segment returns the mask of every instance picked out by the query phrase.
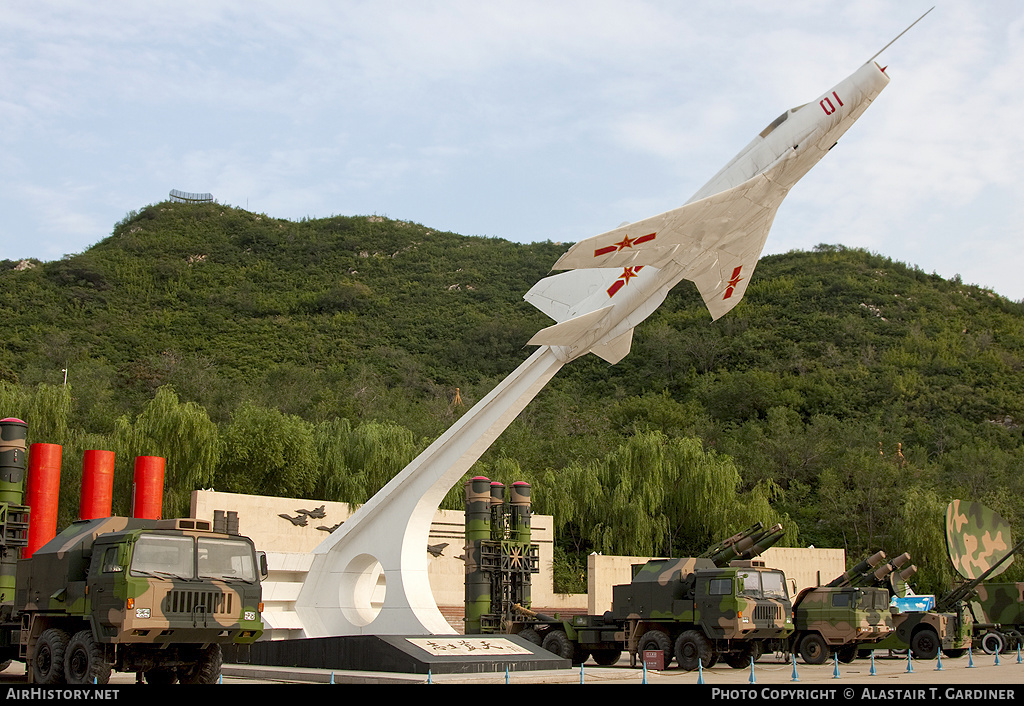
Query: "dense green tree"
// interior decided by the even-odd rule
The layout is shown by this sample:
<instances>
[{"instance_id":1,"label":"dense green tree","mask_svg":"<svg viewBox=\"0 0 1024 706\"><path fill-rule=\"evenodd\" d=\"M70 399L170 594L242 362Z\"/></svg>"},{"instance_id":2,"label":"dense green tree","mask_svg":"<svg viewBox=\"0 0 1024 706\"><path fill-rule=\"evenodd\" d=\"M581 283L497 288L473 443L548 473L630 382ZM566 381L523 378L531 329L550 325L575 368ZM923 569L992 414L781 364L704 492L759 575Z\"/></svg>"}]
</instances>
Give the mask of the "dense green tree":
<instances>
[{"instance_id":1,"label":"dense green tree","mask_svg":"<svg viewBox=\"0 0 1024 706\"><path fill-rule=\"evenodd\" d=\"M220 434L220 453L215 478L215 489L229 492L303 498L313 496L318 470L318 464L312 426L301 418L244 402L234 413L230 422Z\"/></svg>"}]
</instances>

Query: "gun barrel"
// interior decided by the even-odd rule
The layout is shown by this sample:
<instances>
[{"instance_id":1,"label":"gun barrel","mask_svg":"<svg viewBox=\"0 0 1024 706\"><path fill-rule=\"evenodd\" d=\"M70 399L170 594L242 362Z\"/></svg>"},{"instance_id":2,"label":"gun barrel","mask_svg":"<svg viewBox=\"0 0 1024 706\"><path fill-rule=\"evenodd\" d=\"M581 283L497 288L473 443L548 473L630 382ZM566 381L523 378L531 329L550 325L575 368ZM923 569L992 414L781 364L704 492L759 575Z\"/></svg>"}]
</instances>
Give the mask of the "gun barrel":
<instances>
[{"instance_id":1,"label":"gun barrel","mask_svg":"<svg viewBox=\"0 0 1024 706\"><path fill-rule=\"evenodd\" d=\"M758 522L746 530L738 533L712 546L703 553L700 557L707 558L713 558L718 555L729 551L733 546L747 538L752 536L763 529L763 523Z\"/></svg>"},{"instance_id":2,"label":"gun barrel","mask_svg":"<svg viewBox=\"0 0 1024 706\"><path fill-rule=\"evenodd\" d=\"M883 551L880 551L862 560L852 568L826 585L829 587L843 587L849 585L855 580L872 569L884 560L887 557Z\"/></svg>"},{"instance_id":3,"label":"gun barrel","mask_svg":"<svg viewBox=\"0 0 1024 706\"><path fill-rule=\"evenodd\" d=\"M705 552L702 557L711 559L718 566L727 566L731 561L739 559L750 559L759 555L776 543L782 538L784 532L781 524L777 524L766 530L762 529L763 525L758 523L747 531L734 536Z\"/></svg>"}]
</instances>

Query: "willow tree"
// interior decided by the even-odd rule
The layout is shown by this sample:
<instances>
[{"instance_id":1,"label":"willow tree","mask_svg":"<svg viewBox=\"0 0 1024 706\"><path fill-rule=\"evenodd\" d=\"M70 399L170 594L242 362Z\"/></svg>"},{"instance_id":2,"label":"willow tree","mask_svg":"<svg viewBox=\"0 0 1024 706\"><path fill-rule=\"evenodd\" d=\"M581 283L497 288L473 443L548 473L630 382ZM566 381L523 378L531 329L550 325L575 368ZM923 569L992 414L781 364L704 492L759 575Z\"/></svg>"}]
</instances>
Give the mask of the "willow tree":
<instances>
[{"instance_id":1,"label":"willow tree","mask_svg":"<svg viewBox=\"0 0 1024 706\"><path fill-rule=\"evenodd\" d=\"M890 508L896 518L892 540L884 549L889 557L893 558L905 552L910 554L912 564L917 567L917 573L908 581L917 593L941 595L951 589L955 578L945 542L945 513L947 504L934 491L914 486L904 493L900 501Z\"/></svg>"},{"instance_id":2,"label":"willow tree","mask_svg":"<svg viewBox=\"0 0 1024 706\"><path fill-rule=\"evenodd\" d=\"M217 489L230 492L298 498L310 497L315 489L317 473L317 461L312 425L296 416L284 414L278 410L259 406L246 402L236 409L229 424L220 433L220 456L215 475Z\"/></svg>"},{"instance_id":3,"label":"willow tree","mask_svg":"<svg viewBox=\"0 0 1024 706\"><path fill-rule=\"evenodd\" d=\"M705 450L697 438L670 438L656 431L629 436L616 450L597 463L575 464L546 476L546 485L538 494L553 493L555 525L576 544L575 550L639 556L654 555L677 556L698 553L709 545L759 521L769 525L781 520L770 504L776 488L763 484L747 494L738 493L741 477L730 457ZM787 527L787 538L795 537L796 527Z\"/></svg>"},{"instance_id":4,"label":"willow tree","mask_svg":"<svg viewBox=\"0 0 1024 706\"><path fill-rule=\"evenodd\" d=\"M204 408L192 402L181 402L171 387L165 386L158 389L154 397L133 420L123 416L116 420L112 439L119 472L115 479L115 485L123 491L131 476L135 458L139 456L158 456L165 459L163 514L169 517L188 515L191 491L213 486L220 453L217 427L210 419Z\"/></svg>"},{"instance_id":5,"label":"willow tree","mask_svg":"<svg viewBox=\"0 0 1024 706\"><path fill-rule=\"evenodd\" d=\"M67 386L58 386L42 383L32 388L26 387L6 381L0 381L0 418L20 418L28 424L28 440L29 444L38 442L64 445L71 435L70 421L72 406L72 398L71 389Z\"/></svg>"},{"instance_id":6,"label":"willow tree","mask_svg":"<svg viewBox=\"0 0 1024 706\"><path fill-rule=\"evenodd\" d=\"M317 498L360 504L365 502L413 459L419 450L412 431L396 424L372 421L354 425L348 419L333 419L315 425L313 433L319 469L316 487Z\"/></svg>"}]
</instances>

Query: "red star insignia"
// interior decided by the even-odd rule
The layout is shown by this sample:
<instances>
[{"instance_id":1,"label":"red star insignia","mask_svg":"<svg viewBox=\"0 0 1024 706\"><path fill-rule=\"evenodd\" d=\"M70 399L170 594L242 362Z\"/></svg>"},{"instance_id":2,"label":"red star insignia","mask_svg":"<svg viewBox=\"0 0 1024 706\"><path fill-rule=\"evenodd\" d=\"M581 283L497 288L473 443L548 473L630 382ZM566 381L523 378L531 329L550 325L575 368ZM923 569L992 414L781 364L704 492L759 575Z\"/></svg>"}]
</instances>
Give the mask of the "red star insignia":
<instances>
[{"instance_id":1,"label":"red star insignia","mask_svg":"<svg viewBox=\"0 0 1024 706\"><path fill-rule=\"evenodd\" d=\"M741 280L740 274L742 269L742 265L735 268L730 279L727 284L727 288L723 296L723 299L727 299L731 297L735 288Z\"/></svg>"}]
</instances>

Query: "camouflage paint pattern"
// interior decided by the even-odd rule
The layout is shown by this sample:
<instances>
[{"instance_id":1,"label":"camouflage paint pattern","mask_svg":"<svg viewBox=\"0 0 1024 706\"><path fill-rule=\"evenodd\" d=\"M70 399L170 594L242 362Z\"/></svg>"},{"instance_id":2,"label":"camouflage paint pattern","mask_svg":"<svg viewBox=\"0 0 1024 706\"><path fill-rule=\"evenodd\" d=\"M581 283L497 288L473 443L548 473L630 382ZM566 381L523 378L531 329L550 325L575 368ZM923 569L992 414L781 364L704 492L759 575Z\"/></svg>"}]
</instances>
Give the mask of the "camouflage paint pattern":
<instances>
[{"instance_id":1,"label":"camouflage paint pattern","mask_svg":"<svg viewBox=\"0 0 1024 706\"><path fill-rule=\"evenodd\" d=\"M1004 582L1002 583L983 583L976 587L976 596L972 603L972 610L977 621L988 625L1012 626L1018 630L1024 627L1024 583L1018 582Z\"/></svg>"},{"instance_id":2,"label":"camouflage paint pattern","mask_svg":"<svg viewBox=\"0 0 1024 706\"><path fill-rule=\"evenodd\" d=\"M994 511L980 503L955 500L947 506L945 529L948 554L955 570L966 579L976 579L1006 556L1013 546L1009 524ZM990 573L990 577L1000 575L1012 562L1012 557Z\"/></svg>"},{"instance_id":3,"label":"camouflage paint pattern","mask_svg":"<svg viewBox=\"0 0 1024 706\"><path fill-rule=\"evenodd\" d=\"M871 645L871 649L905 650L910 648L913 635L920 629L931 629L937 637L943 652L966 650L972 646L973 621L966 611L961 617L956 613L942 613L930 611L897 613L893 615L894 632L887 638Z\"/></svg>"},{"instance_id":4,"label":"camouflage paint pattern","mask_svg":"<svg viewBox=\"0 0 1024 706\"><path fill-rule=\"evenodd\" d=\"M239 551L252 555L252 569L256 570L255 553L248 538L196 530L158 529L173 523L120 517L75 522L29 558L19 562L16 610L38 620L40 625L51 619L77 618L92 625L97 642L117 644L133 643L162 646L187 643L253 643L264 630L259 611L262 596L259 579L249 582L238 579L184 579L160 575L140 575L129 569L133 550L141 537L209 538L240 543Z\"/></svg>"},{"instance_id":5,"label":"camouflage paint pattern","mask_svg":"<svg viewBox=\"0 0 1024 706\"><path fill-rule=\"evenodd\" d=\"M710 558L652 559L637 570L631 583L613 587L613 616L618 619L670 624L670 635L680 631L687 626L699 626L708 638L714 640L739 640L785 638L793 632L791 603L785 593L785 579L781 572L754 566L717 567ZM744 595L743 587L748 580L758 583L768 583L782 587L782 595L768 595L764 592L752 591Z\"/></svg>"},{"instance_id":6,"label":"camouflage paint pattern","mask_svg":"<svg viewBox=\"0 0 1024 706\"><path fill-rule=\"evenodd\" d=\"M25 475L25 466L27 435L27 424L20 420L12 418L6 418L0 421L0 503L11 503L20 505L23 501L23 483Z\"/></svg>"},{"instance_id":7,"label":"camouflage paint pattern","mask_svg":"<svg viewBox=\"0 0 1024 706\"><path fill-rule=\"evenodd\" d=\"M531 515L531 486L522 480L513 483L510 489L509 506L510 511L509 540L516 543L529 544L532 540Z\"/></svg>"},{"instance_id":8,"label":"camouflage paint pattern","mask_svg":"<svg viewBox=\"0 0 1024 706\"><path fill-rule=\"evenodd\" d=\"M795 630L794 641L798 642L800 636L811 632L819 634L829 646L838 646L876 642L888 636L894 630L892 614L889 609L889 593L885 588L837 587L824 586L805 589L795 598L793 609Z\"/></svg>"},{"instance_id":9,"label":"camouflage paint pattern","mask_svg":"<svg viewBox=\"0 0 1024 706\"><path fill-rule=\"evenodd\" d=\"M9 621L16 588L16 568L19 548L27 545L29 509L22 504L24 499L23 484L25 469L27 434L27 424L21 420L13 418L0 419L0 621Z\"/></svg>"}]
</instances>

